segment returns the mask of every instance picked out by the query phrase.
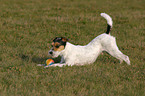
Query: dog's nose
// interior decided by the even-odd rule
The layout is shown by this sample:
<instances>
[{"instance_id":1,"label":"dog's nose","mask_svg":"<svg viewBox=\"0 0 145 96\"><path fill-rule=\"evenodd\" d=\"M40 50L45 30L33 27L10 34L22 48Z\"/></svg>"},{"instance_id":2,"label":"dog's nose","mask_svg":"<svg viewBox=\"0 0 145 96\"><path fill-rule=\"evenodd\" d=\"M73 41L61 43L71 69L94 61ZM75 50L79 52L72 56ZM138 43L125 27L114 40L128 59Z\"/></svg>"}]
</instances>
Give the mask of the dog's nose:
<instances>
[{"instance_id":1,"label":"dog's nose","mask_svg":"<svg viewBox=\"0 0 145 96\"><path fill-rule=\"evenodd\" d=\"M51 51L48 53L52 55L54 53Z\"/></svg>"}]
</instances>

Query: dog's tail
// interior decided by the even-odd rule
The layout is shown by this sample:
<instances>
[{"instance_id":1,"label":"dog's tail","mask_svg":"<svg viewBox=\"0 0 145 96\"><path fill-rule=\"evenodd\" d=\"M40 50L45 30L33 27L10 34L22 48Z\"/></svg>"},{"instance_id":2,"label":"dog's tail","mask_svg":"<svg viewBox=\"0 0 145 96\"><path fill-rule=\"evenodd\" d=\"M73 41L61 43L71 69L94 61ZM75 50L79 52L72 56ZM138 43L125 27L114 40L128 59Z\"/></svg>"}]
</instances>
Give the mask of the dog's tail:
<instances>
[{"instance_id":1,"label":"dog's tail","mask_svg":"<svg viewBox=\"0 0 145 96\"><path fill-rule=\"evenodd\" d=\"M105 18L107 21L107 25L108 23L107 28L106 34L109 34L113 26L113 22L111 17L107 14L105 13L101 13L101 16Z\"/></svg>"}]
</instances>

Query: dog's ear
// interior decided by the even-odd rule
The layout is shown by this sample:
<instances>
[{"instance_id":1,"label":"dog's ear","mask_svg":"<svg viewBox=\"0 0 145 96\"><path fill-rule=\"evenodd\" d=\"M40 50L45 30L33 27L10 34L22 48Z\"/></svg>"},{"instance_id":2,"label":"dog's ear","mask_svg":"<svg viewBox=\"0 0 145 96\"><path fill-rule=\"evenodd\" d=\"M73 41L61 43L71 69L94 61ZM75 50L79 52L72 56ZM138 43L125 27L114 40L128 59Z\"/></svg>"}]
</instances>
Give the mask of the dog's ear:
<instances>
[{"instance_id":1,"label":"dog's ear","mask_svg":"<svg viewBox=\"0 0 145 96\"><path fill-rule=\"evenodd\" d=\"M63 42L67 42L69 40L67 38L63 37L61 37Z\"/></svg>"},{"instance_id":2,"label":"dog's ear","mask_svg":"<svg viewBox=\"0 0 145 96\"><path fill-rule=\"evenodd\" d=\"M58 37L55 37L53 40L54 43Z\"/></svg>"}]
</instances>

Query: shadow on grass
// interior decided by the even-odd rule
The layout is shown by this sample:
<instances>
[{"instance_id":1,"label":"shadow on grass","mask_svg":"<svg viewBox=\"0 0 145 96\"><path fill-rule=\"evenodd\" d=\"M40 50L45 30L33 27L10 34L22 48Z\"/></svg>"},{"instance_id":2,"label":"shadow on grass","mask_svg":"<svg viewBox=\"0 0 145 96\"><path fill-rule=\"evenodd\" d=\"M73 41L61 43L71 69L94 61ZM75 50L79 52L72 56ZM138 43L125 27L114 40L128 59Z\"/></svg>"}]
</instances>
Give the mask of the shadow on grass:
<instances>
[{"instance_id":1,"label":"shadow on grass","mask_svg":"<svg viewBox=\"0 0 145 96\"><path fill-rule=\"evenodd\" d=\"M29 56L22 54L20 55L18 56L20 56L22 60L29 61Z\"/></svg>"},{"instance_id":2,"label":"shadow on grass","mask_svg":"<svg viewBox=\"0 0 145 96\"><path fill-rule=\"evenodd\" d=\"M32 62L39 64L44 64L45 63L47 59L53 59L55 63L56 63L60 62L61 58L62 57L55 58L43 57L39 57L36 56L32 57Z\"/></svg>"},{"instance_id":3,"label":"shadow on grass","mask_svg":"<svg viewBox=\"0 0 145 96\"><path fill-rule=\"evenodd\" d=\"M20 54L19 56L23 61L27 61L27 62L31 61L38 64L44 64L47 59L53 59L55 63L59 63L61 59L61 57L55 58L48 57L44 57L32 56L32 57L24 54Z\"/></svg>"}]
</instances>

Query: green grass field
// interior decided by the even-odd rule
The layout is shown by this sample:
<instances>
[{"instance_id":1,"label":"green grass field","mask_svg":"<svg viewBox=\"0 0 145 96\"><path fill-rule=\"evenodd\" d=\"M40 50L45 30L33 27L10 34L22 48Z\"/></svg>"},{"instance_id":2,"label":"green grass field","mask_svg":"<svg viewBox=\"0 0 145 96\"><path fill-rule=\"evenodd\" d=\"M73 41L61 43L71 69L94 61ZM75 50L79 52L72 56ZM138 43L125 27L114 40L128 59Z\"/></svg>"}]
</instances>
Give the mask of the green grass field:
<instances>
[{"instance_id":1,"label":"green grass field","mask_svg":"<svg viewBox=\"0 0 145 96\"><path fill-rule=\"evenodd\" d=\"M145 1L143 0L1 0L0 3L0 96L145 96L145 5L144 7ZM82 66L74 66L70 67L68 66L60 68L58 67L45 69L42 67L35 66L39 63L44 63L48 56L48 52L50 44L53 38L57 36L64 36L68 38L71 43L75 44L84 45L90 42L92 39L106 31L107 24L105 19L100 16L101 11L107 13L113 18L114 24L112 29L111 34L116 37L117 44L119 48L122 52L130 57L131 65L129 66L124 62L120 65L118 60L108 54L104 53L103 55L100 55L94 64ZM59 58L55 58L55 62L59 62Z\"/></svg>"}]
</instances>

